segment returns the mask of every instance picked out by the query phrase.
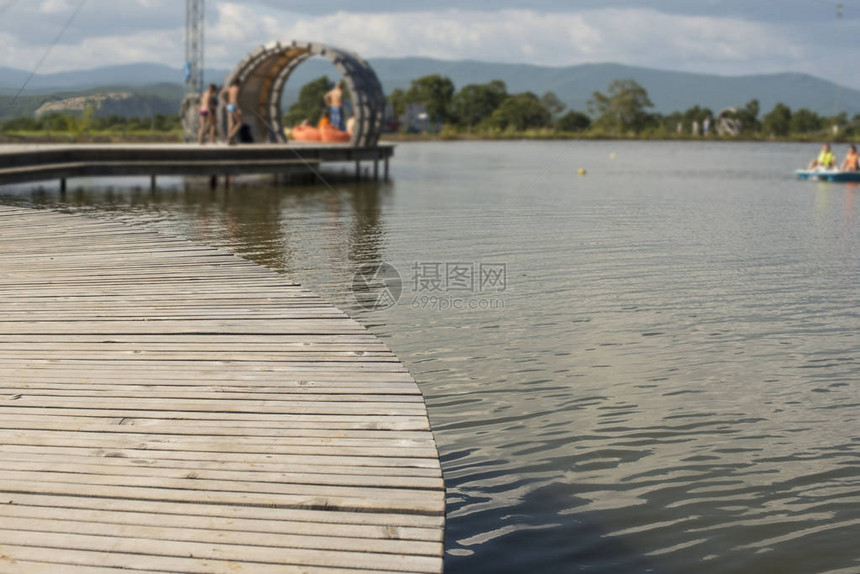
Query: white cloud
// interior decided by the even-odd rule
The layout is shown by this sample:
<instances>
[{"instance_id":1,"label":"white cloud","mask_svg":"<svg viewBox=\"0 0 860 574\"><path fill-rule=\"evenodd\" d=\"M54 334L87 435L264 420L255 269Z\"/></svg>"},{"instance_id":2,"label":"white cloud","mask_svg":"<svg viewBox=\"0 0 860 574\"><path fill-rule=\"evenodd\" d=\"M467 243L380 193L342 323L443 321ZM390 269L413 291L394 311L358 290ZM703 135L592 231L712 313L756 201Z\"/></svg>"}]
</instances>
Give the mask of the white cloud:
<instances>
[{"instance_id":1,"label":"white cloud","mask_svg":"<svg viewBox=\"0 0 860 574\"><path fill-rule=\"evenodd\" d=\"M470 58L497 61L513 61L551 64L568 63L572 55L587 58L602 33L587 24L582 16L574 14L545 14L524 10L489 12L459 11L361 14L341 12L317 17L302 16L266 17L247 9L239 16L239 6L222 4L215 29L211 37L213 42L235 40L241 37L243 41L259 43L260 32L267 31L270 39L297 39L318 41L348 48L366 57L415 55L448 59Z\"/></svg>"},{"instance_id":2,"label":"white cloud","mask_svg":"<svg viewBox=\"0 0 860 574\"><path fill-rule=\"evenodd\" d=\"M106 65L143 62L167 63L180 68L181 60L177 61L175 55L184 53L183 29L177 29L118 36L106 36L87 38L75 44L59 44L52 49L49 58L39 71L40 73L92 68ZM0 33L0 64L29 71L44 54L46 47L26 45L12 35Z\"/></svg>"},{"instance_id":3,"label":"white cloud","mask_svg":"<svg viewBox=\"0 0 860 574\"><path fill-rule=\"evenodd\" d=\"M72 7L68 1L69 0L43 0L39 7L39 11L44 14L59 14L72 11Z\"/></svg>"},{"instance_id":4,"label":"white cloud","mask_svg":"<svg viewBox=\"0 0 860 574\"><path fill-rule=\"evenodd\" d=\"M804 54L801 48L782 38L780 32L766 24L727 18L670 15L651 10L624 10L610 9L562 13L510 10L487 12L457 10L391 13L337 13L319 16L295 15L255 9L243 4L221 2L214 25L206 37L218 60L232 52L242 52L271 39L315 40L348 48L366 57L424 56L445 59L472 59L552 65L569 65L588 62L611 61L636 65L727 73L769 71L788 61L801 59ZM769 61L778 63L766 69Z\"/></svg>"},{"instance_id":5,"label":"white cloud","mask_svg":"<svg viewBox=\"0 0 860 574\"><path fill-rule=\"evenodd\" d=\"M137 0L137 3L142 7L146 9L154 9L161 8L167 5L167 0Z\"/></svg>"},{"instance_id":6,"label":"white cloud","mask_svg":"<svg viewBox=\"0 0 860 574\"><path fill-rule=\"evenodd\" d=\"M262 3L212 0L207 3L206 66L231 67L256 46L274 40L300 39L329 43L355 51L365 57L423 56L455 60L470 59L560 66L593 62L610 62L707 73L741 74L794 70L835 77L839 67L818 65L833 59L833 40L826 27L792 26L736 18L672 14L649 9L599 9L559 12L518 9L482 11L456 9L401 12L338 12L313 15L286 12ZM184 11L181 3L165 0L136 0L132 2L90 0L59 46L54 49L39 71L48 72L140 61L158 62L180 67L184 59ZM46 44L64 20L55 13L70 8L70 0L43 0L37 4L21 4L16 18L0 22L0 64L31 70L45 52ZM55 12L52 25L44 25L39 12ZM848 76L834 79L851 82Z\"/></svg>"}]
</instances>

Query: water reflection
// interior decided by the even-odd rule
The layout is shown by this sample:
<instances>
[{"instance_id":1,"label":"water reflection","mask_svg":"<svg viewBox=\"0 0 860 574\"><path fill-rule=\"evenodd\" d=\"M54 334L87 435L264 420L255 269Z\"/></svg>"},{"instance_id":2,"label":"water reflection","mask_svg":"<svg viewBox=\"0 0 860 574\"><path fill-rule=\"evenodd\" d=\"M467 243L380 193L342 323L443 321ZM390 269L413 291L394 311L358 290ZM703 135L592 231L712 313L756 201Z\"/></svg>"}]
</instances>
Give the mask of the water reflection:
<instances>
[{"instance_id":1,"label":"water reflection","mask_svg":"<svg viewBox=\"0 0 860 574\"><path fill-rule=\"evenodd\" d=\"M846 226L851 226L854 222L854 217L855 213L854 202L859 189L857 183L853 182L846 184L843 193L843 220Z\"/></svg>"},{"instance_id":2,"label":"water reflection","mask_svg":"<svg viewBox=\"0 0 860 574\"><path fill-rule=\"evenodd\" d=\"M383 251L385 240L385 235L382 223L381 202L381 194L383 190L390 190L390 186L368 185L353 186L348 199L353 214L349 237L349 259L357 267L371 263L382 262L384 258Z\"/></svg>"},{"instance_id":3,"label":"water reflection","mask_svg":"<svg viewBox=\"0 0 860 574\"><path fill-rule=\"evenodd\" d=\"M31 188L20 186L0 191L0 201L39 208L54 208L66 211L103 213L135 225L143 223L198 240L225 246L244 257L271 268L288 273L304 268L304 262L296 264L295 257L299 245L306 247L309 239L321 239L314 234L309 237L304 227L308 214L319 214L319 231L323 233L322 251L330 254L330 262L336 261L344 248L340 230L345 224L348 228L346 247L348 261L355 266L382 261L385 236L381 206L384 197L391 195L391 184L377 182L283 187L268 184L268 180L248 181L228 189L221 187L212 189L198 181L188 182L174 178L153 190L137 186L101 185L76 185L64 194L52 186Z\"/></svg>"}]
</instances>

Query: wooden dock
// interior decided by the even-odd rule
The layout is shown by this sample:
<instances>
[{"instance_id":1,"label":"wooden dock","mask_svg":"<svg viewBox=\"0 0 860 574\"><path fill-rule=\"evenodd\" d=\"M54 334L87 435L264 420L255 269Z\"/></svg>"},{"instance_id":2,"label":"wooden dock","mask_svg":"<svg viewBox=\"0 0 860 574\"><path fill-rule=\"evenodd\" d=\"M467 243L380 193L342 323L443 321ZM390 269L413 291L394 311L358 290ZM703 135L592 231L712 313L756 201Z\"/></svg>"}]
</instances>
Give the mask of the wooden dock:
<instances>
[{"instance_id":1,"label":"wooden dock","mask_svg":"<svg viewBox=\"0 0 860 574\"><path fill-rule=\"evenodd\" d=\"M393 154L394 144L380 144L370 147L356 147L344 144L302 143L283 144L224 145L168 144L80 144L0 145L0 185L40 181L59 180L64 190L68 179L89 177L149 176L154 187L157 176L207 176L211 177L259 174L292 175L298 173L313 173L322 165L328 163L346 163L354 166L356 177L361 177L363 163L372 165L374 179L379 179L381 161L384 179L389 177L389 161Z\"/></svg>"},{"instance_id":2,"label":"wooden dock","mask_svg":"<svg viewBox=\"0 0 860 574\"><path fill-rule=\"evenodd\" d=\"M383 343L337 309L281 275L223 251L141 229L75 215L0 206L0 573L44 573L171 572L211 574L442 572L445 495L437 451L420 390L405 368Z\"/></svg>"}]
</instances>

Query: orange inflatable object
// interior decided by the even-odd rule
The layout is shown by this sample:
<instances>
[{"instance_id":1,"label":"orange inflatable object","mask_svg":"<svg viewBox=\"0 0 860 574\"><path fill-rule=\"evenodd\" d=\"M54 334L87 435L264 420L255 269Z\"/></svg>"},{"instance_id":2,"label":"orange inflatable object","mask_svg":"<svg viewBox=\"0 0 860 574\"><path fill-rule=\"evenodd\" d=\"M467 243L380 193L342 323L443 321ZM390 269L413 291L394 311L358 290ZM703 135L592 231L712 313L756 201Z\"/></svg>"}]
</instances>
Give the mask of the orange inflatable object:
<instances>
[{"instance_id":1,"label":"orange inflatable object","mask_svg":"<svg viewBox=\"0 0 860 574\"><path fill-rule=\"evenodd\" d=\"M322 141L320 130L311 126L304 126L300 125L293 128L291 135L292 139L299 141Z\"/></svg>"},{"instance_id":2,"label":"orange inflatable object","mask_svg":"<svg viewBox=\"0 0 860 574\"><path fill-rule=\"evenodd\" d=\"M352 134L330 126L326 126L320 130L322 141L332 143L349 143L352 137Z\"/></svg>"}]
</instances>

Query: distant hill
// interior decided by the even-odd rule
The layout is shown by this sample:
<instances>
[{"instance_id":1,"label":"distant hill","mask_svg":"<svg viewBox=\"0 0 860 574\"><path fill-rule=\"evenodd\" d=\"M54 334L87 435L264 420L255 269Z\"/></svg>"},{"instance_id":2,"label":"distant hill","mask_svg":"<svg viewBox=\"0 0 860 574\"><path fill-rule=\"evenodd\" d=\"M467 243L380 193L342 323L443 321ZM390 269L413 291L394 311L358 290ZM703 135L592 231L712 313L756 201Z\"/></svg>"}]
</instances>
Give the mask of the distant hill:
<instances>
[{"instance_id":1,"label":"distant hill","mask_svg":"<svg viewBox=\"0 0 860 574\"><path fill-rule=\"evenodd\" d=\"M777 102L783 102L793 109L808 108L820 114L834 115L837 84L807 74L787 73L745 76L725 76L668 71L613 64L588 64L565 67L548 67L519 64L501 64L471 61L450 62L421 58L387 59L370 60L388 93L394 89L408 87L411 79L433 73L449 76L458 88L466 84L487 82L494 79L504 79L510 92L532 91L539 95L552 90L569 108L585 111L593 91L604 91L614 79L633 79L645 87L658 113L682 111L697 104L715 111L731 106L742 105L752 99L758 99L763 112L769 111ZM839 87L839 111L851 115L860 113L860 91L844 87Z\"/></svg>"},{"instance_id":2,"label":"distant hill","mask_svg":"<svg viewBox=\"0 0 860 574\"><path fill-rule=\"evenodd\" d=\"M742 105L755 97L759 100L764 113L780 101L794 109L808 108L820 114L833 115L835 108L837 89L839 93L839 112L846 112L849 116L860 113L860 92L807 74L787 73L746 76L724 76L668 71L612 64L589 64L565 67L550 67L519 64L504 64L473 61L445 61L426 58L379 58L369 60L388 94L396 88L407 88L412 80L424 75L437 74L450 77L458 88L470 83L483 83L497 78L505 81L511 93L530 91L540 94L551 90L571 109L584 110L593 91L605 91L611 80L632 78L645 87L658 112L667 113L699 105L716 110L735 105ZM45 103L44 97L56 98L60 92L67 97L106 90L128 92L150 98L164 98L163 108L177 110L181 99L182 71L168 66L143 63L33 76L22 96L35 99L32 105L11 109L3 105L8 96L17 92L30 73L0 66L0 117L33 111ZM327 60L316 58L296 69L287 87L285 105L295 101L299 88L308 81L323 75L336 76L336 71ZM209 69L205 74L206 81L221 84L228 70Z\"/></svg>"},{"instance_id":3,"label":"distant hill","mask_svg":"<svg viewBox=\"0 0 860 574\"><path fill-rule=\"evenodd\" d=\"M184 82L183 71L165 65L146 63L110 66L91 69L40 75L35 75L27 85L24 95L32 95L59 92L84 91L107 86L143 86L157 84L180 84ZM10 91L17 92L29 76L28 72L0 66L0 94L7 95Z\"/></svg>"},{"instance_id":4,"label":"distant hill","mask_svg":"<svg viewBox=\"0 0 860 574\"><path fill-rule=\"evenodd\" d=\"M75 113L80 112L84 103L97 102L99 107L95 115L100 116L116 115L123 117L149 117L157 113L168 115L177 113L184 91L180 84L154 84L142 86L105 86L98 88L42 93L28 93L15 99L13 95L0 95L0 120L13 117L23 117L56 111Z\"/></svg>"}]
</instances>

